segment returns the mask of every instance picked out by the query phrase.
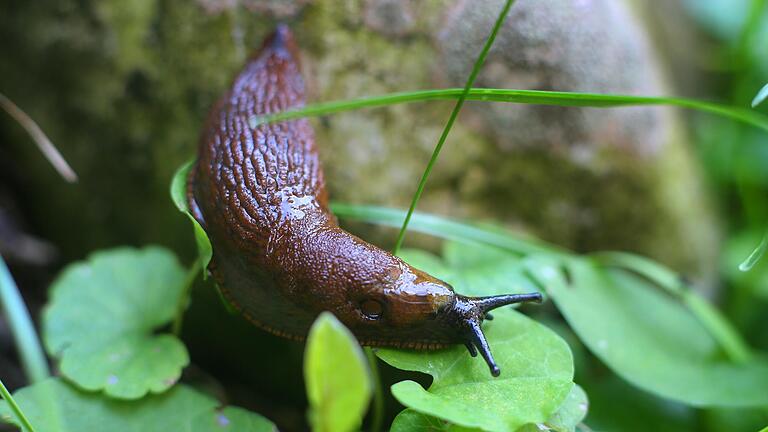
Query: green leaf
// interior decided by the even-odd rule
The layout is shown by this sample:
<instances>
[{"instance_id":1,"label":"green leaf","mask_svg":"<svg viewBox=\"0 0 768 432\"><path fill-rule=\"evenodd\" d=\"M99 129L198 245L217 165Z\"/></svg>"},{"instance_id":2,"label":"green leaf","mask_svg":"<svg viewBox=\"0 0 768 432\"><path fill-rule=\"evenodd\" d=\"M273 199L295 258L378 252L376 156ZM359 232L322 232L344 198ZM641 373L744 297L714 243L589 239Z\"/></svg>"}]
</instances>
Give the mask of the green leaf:
<instances>
[{"instance_id":1,"label":"green leaf","mask_svg":"<svg viewBox=\"0 0 768 432\"><path fill-rule=\"evenodd\" d=\"M756 95L751 104L752 107L754 108L761 104L763 102L768 98L768 84L766 84Z\"/></svg>"},{"instance_id":2,"label":"green leaf","mask_svg":"<svg viewBox=\"0 0 768 432\"><path fill-rule=\"evenodd\" d=\"M584 379L585 389L589 395L590 403L589 413L585 421L593 431L642 432L676 432L705 430L709 431L736 432L732 429L704 428L701 419L702 412L679 403L660 398L632 386L615 375L596 370L594 374Z\"/></svg>"},{"instance_id":3,"label":"green leaf","mask_svg":"<svg viewBox=\"0 0 768 432\"><path fill-rule=\"evenodd\" d=\"M538 432L543 430L559 432L574 432L578 424L582 422L587 414L589 404L585 391L578 385L574 385L571 390L566 399L553 415L545 422L541 424L531 425L527 425L518 430L518 432Z\"/></svg>"},{"instance_id":4,"label":"green leaf","mask_svg":"<svg viewBox=\"0 0 768 432\"><path fill-rule=\"evenodd\" d=\"M346 432L359 428L371 398L373 387L365 356L357 341L350 331L329 312L323 312L314 323L309 332L304 360L304 372L310 409L309 417L312 430L318 432Z\"/></svg>"},{"instance_id":5,"label":"green leaf","mask_svg":"<svg viewBox=\"0 0 768 432\"><path fill-rule=\"evenodd\" d=\"M538 424L527 424L518 429L517 432L537 432L544 431L567 432L574 432L577 425L587 416L588 402L586 394L580 386L574 385L564 402L546 422ZM440 432L466 432L481 431L482 429L463 427L438 418L427 415L411 409L407 409L398 414L392 425L391 432L431 431Z\"/></svg>"},{"instance_id":6,"label":"green leaf","mask_svg":"<svg viewBox=\"0 0 768 432\"><path fill-rule=\"evenodd\" d=\"M14 422L21 428L23 432L37 432L31 424L23 411L19 406L2 381L0 379L0 421L9 422Z\"/></svg>"},{"instance_id":7,"label":"green leaf","mask_svg":"<svg viewBox=\"0 0 768 432\"><path fill-rule=\"evenodd\" d=\"M250 432L275 430L274 425L257 415L235 408L226 408L222 411L216 410L219 402L185 385L179 385L160 395L152 395L136 401L119 400L106 398L96 393L85 392L59 379L49 379L15 392L16 399L28 415L37 432L98 432L109 431L132 432L201 432L227 430ZM217 427L216 420L221 414L231 421L230 429ZM8 406L0 402L0 419L8 421ZM215 423L208 423L209 418Z\"/></svg>"},{"instance_id":8,"label":"green leaf","mask_svg":"<svg viewBox=\"0 0 768 432\"><path fill-rule=\"evenodd\" d=\"M44 340L49 353L61 358L60 368L62 374L85 390L101 390L111 397L131 399L140 398L148 392L157 393L163 392L175 384L189 359L186 349L181 341L169 334L154 334L156 329L166 324L173 318L178 298L183 289L185 272L171 252L159 247L147 247L142 249L122 248L94 253L85 261L69 265L51 286L51 300L43 315Z\"/></svg>"},{"instance_id":9,"label":"green leaf","mask_svg":"<svg viewBox=\"0 0 768 432\"><path fill-rule=\"evenodd\" d=\"M706 329L717 341L731 360L737 362L747 361L751 356L750 349L732 324L715 308L695 291L686 287L680 276L668 268L649 259L631 254L619 252L606 252L594 255L601 263L610 266L617 266L637 273L679 298L682 302L697 318Z\"/></svg>"},{"instance_id":10,"label":"green leaf","mask_svg":"<svg viewBox=\"0 0 768 432\"><path fill-rule=\"evenodd\" d=\"M462 426L480 428L491 431L511 431L525 424L544 422L564 401L572 387L573 361L568 345L549 329L512 310L501 310L494 313L495 319L484 324L487 338L502 372L499 378L492 377L482 359L470 357L462 345L434 352L381 349L376 353L380 358L396 368L427 373L435 378L427 391L414 381L403 381L393 385L392 392L397 400L408 407Z\"/></svg>"},{"instance_id":11,"label":"green leaf","mask_svg":"<svg viewBox=\"0 0 768 432\"><path fill-rule=\"evenodd\" d=\"M696 406L755 406L768 404L768 363L763 357L737 364L724 360L718 344L693 314L677 301L661 292L646 280L624 270L602 268L592 260L573 257L560 261L539 258L528 260L529 271L546 289L567 321L589 349L616 373L636 386L658 395Z\"/></svg>"},{"instance_id":12,"label":"green leaf","mask_svg":"<svg viewBox=\"0 0 768 432\"><path fill-rule=\"evenodd\" d=\"M171 182L170 193L172 199L178 210L187 215L192 224L199 255L202 265L204 277L206 277L205 269L207 269L213 255L211 242L203 228L190 212L187 201L186 194L187 181L190 171L194 165L195 161L190 160L177 169Z\"/></svg>"},{"instance_id":13,"label":"green leaf","mask_svg":"<svg viewBox=\"0 0 768 432\"><path fill-rule=\"evenodd\" d=\"M394 420L391 427L390 432L470 432L481 431L481 429L473 428L468 428L453 424L444 420L421 413L412 409L406 409L399 413Z\"/></svg>"},{"instance_id":14,"label":"green leaf","mask_svg":"<svg viewBox=\"0 0 768 432\"><path fill-rule=\"evenodd\" d=\"M411 380L398 383L392 387L392 392L401 403L415 410L461 426L489 430L513 430L527 423L542 423L559 407L572 387L573 361L568 345L549 329L507 308L494 313L496 319L483 324L489 343L502 370L501 378L493 378L482 361L470 357L462 345L435 352L421 352L390 350L379 350L377 355L392 366L403 369L420 371L433 375L435 379L428 392ZM475 296L538 291L524 275L520 259L506 251L484 245L448 241L444 245L444 262L426 252L407 250L400 254L408 263L423 269L453 285L457 292ZM414 414L403 414L404 419L416 419ZM498 395L517 395L508 399ZM419 225L417 215L412 226Z\"/></svg>"},{"instance_id":15,"label":"green leaf","mask_svg":"<svg viewBox=\"0 0 768 432\"><path fill-rule=\"evenodd\" d=\"M276 426L267 419L260 415L237 407L227 407L211 412L204 412L197 416L192 422L191 432L270 432L277 431Z\"/></svg>"},{"instance_id":16,"label":"green leaf","mask_svg":"<svg viewBox=\"0 0 768 432\"><path fill-rule=\"evenodd\" d=\"M452 221L434 215L415 215L411 229L445 238L494 246L509 252L536 258L527 260L527 269L541 285L545 285L550 296L556 296L555 303L586 346L617 373L637 386L658 395L697 406L723 405L748 407L767 404L768 399L768 360L763 356L753 356L729 322L710 305L683 285L674 273L649 260L625 253L619 265L640 274L643 279L622 269L607 269L567 251L519 238L505 232ZM398 210L373 207L336 204L333 209L339 216L394 226L404 213ZM571 263L579 263L579 278L567 277L563 272L563 265L567 263L568 277L573 275ZM743 363L734 364L722 358L721 349ZM659 291L657 286L664 287L673 299Z\"/></svg>"},{"instance_id":17,"label":"green leaf","mask_svg":"<svg viewBox=\"0 0 768 432\"><path fill-rule=\"evenodd\" d=\"M739 266L739 271L746 272L752 269L759 260L761 259L768 249L768 233L766 233L760 243L750 254Z\"/></svg>"}]
</instances>

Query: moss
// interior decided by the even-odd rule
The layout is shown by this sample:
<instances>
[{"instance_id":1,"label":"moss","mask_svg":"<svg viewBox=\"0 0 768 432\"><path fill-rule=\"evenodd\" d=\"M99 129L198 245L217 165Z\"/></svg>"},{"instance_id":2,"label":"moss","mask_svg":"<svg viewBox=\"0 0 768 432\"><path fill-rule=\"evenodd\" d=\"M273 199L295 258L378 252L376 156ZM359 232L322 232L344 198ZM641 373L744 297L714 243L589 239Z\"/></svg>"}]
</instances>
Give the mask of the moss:
<instances>
[{"instance_id":1,"label":"moss","mask_svg":"<svg viewBox=\"0 0 768 432\"><path fill-rule=\"evenodd\" d=\"M273 17L235 6L205 9L197 3L178 0L103 1L45 0L34 5L0 6L0 37L13 44L0 68L0 77L8 86L10 96L38 120L82 176L76 186L62 184L17 127L4 120L2 133L24 174L14 176L29 216L40 233L63 247L66 257L79 257L92 249L120 243L157 242L182 246L189 257L193 249L186 221L176 213L167 197L167 186L175 168L195 152L199 129L208 108L273 25ZM551 107L493 106L470 103L452 132L419 208L452 216L499 220L576 249L618 248L639 251L686 269L707 267L717 240L711 214L686 150L684 138L674 132L677 120L655 111L595 111ZM461 2L426 1L408 2L414 27L404 34L388 34L363 19L371 2L315 0L288 18L301 44L310 102L445 85L460 85L493 16L478 9L456 22ZM316 120L317 137L333 199L406 207L453 103L447 101L367 110ZM636 22L618 33L610 48L633 52L621 61L640 64L628 77L605 72L618 63L587 56L588 61L601 67L600 74L578 62L579 54L546 45L559 37L575 45L596 36L579 26L559 27L555 18L571 13L564 9L539 26L522 16L501 37L481 77L484 85L513 86L547 84L559 87L606 84L593 90L660 92L653 59L644 43L635 41ZM625 25L620 6L612 5L609 13L622 18L611 25ZM538 56L538 48L565 55L550 57ZM376 238L386 241L393 235L390 231ZM521 0L515 11L531 7ZM688 223L693 210L697 223ZM491 1L483 8L497 9Z\"/></svg>"}]
</instances>

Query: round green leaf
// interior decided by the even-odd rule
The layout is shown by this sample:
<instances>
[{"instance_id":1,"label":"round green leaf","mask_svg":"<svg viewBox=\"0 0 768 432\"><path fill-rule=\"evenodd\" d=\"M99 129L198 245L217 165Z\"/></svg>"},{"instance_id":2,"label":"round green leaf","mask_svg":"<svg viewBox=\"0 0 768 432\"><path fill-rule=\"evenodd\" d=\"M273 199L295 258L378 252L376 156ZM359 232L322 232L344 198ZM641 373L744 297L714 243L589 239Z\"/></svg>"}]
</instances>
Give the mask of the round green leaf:
<instances>
[{"instance_id":1,"label":"round green leaf","mask_svg":"<svg viewBox=\"0 0 768 432\"><path fill-rule=\"evenodd\" d=\"M87 261L73 264L66 268L51 287L51 300L43 315L43 331L45 344L50 353L61 358L60 368L63 375L86 390L102 390L109 396L128 399L140 398L148 392L157 393L167 390L179 379L182 369L190 361L183 343L170 334L153 334L157 328L167 324L173 318L178 298L183 288L185 272L171 252L158 247L147 247L143 249L120 248L92 254Z\"/></svg>"},{"instance_id":2,"label":"round green leaf","mask_svg":"<svg viewBox=\"0 0 768 432\"><path fill-rule=\"evenodd\" d=\"M261 416L236 408L226 408L221 411L216 409L217 401L185 385L179 385L160 395L153 395L134 401L119 400L106 398L96 393L85 392L59 379L49 379L17 391L14 396L37 432L100 432L109 431L132 432L202 432L228 430L248 432L273 431L275 427ZM207 421L223 414L232 426L229 430L218 428ZM0 400L0 420L10 423L8 406Z\"/></svg>"},{"instance_id":3,"label":"round green leaf","mask_svg":"<svg viewBox=\"0 0 768 432\"><path fill-rule=\"evenodd\" d=\"M532 275L544 285L560 311L588 348L616 373L636 386L658 395L697 406L749 406L768 405L768 362L764 357L756 356L741 363L730 362L725 359L717 342L692 313L672 297L666 295L648 281L621 269L607 269L588 259L569 258L559 262L548 260L530 260L529 267Z\"/></svg>"},{"instance_id":4,"label":"round green leaf","mask_svg":"<svg viewBox=\"0 0 768 432\"><path fill-rule=\"evenodd\" d=\"M309 332L304 361L304 371L307 394L310 405L310 423L314 432L345 432L359 428L371 398L373 386L365 355L351 332L329 312L324 312L316 320Z\"/></svg>"},{"instance_id":5,"label":"round green leaf","mask_svg":"<svg viewBox=\"0 0 768 432\"><path fill-rule=\"evenodd\" d=\"M573 385L573 360L567 344L554 333L542 325L512 310L500 310L495 313L495 319L484 324L485 332L502 373L498 378L492 377L482 359L470 357L464 346L457 346L436 352L381 349L376 354L383 360L396 368L425 372L435 378L427 391L414 381L399 382L391 388L396 399L409 408L467 427L474 427L492 431L505 431L514 430L528 423L540 423L546 421L565 400Z\"/></svg>"},{"instance_id":6,"label":"round green leaf","mask_svg":"<svg viewBox=\"0 0 768 432\"><path fill-rule=\"evenodd\" d=\"M224 409L206 412L200 414L193 420L190 432L276 432L277 428L274 424L262 416L238 407L226 407Z\"/></svg>"},{"instance_id":7,"label":"round green leaf","mask_svg":"<svg viewBox=\"0 0 768 432\"><path fill-rule=\"evenodd\" d=\"M517 432L538 432L543 431L566 432L574 432L577 426L586 416L588 408L587 395L580 386L574 385L563 404L557 410L546 422L537 424L527 424L518 429ZM412 409L407 409L398 414L394 421L390 432L442 431L451 432L473 432L482 430L475 428L466 428L419 412Z\"/></svg>"}]
</instances>

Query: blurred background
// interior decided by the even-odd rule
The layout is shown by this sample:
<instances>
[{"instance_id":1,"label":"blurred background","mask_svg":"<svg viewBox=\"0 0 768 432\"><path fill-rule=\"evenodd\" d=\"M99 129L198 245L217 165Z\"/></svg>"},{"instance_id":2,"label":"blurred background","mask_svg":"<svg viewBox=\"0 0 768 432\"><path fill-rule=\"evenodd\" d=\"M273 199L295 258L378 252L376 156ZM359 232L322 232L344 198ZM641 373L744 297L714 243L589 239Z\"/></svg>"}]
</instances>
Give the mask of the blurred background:
<instances>
[{"instance_id":1,"label":"blurred background","mask_svg":"<svg viewBox=\"0 0 768 432\"><path fill-rule=\"evenodd\" d=\"M3 0L0 4L0 91L39 123L78 174L77 184L63 182L14 119L0 115L0 249L35 316L44 304L49 283L62 266L99 248L154 243L172 248L189 264L196 253L188 223L169 200L168 185L175 169L194 155L203 117L251 53L279 21L291 25L300 46L310 103L409 90L462 86L500 8L501 0L284 0ZM723 309L755 348L768 349L768 265L765 260L749 273L738 272L738 265L760 241L768 226L768 134L721 118L666 108L591 109L469 102L461 114L427 188L419 209L451 217L496 222L578 251L626 250L652 257L682 273ZM745 108L768 79L768 9L765 0L517 0L490 54L475 86L648 95L673 95L710 100ZM448 101L351 112L313 120L332 200L406 208L452 105ZM266 335L226 312L210 285L198 284L184 333L195 364L186 374L239 404L257 410L288 430L303 429L306 405L300 371L302 346ZM596 360L562 327L577 359L577 378L592 400L586 424L597 430L757 430L767 423L763 412L719 409L696 410L631 389ZM0 372L11 389L25 385L10 335L0 316ZM385 247L394 244L395 232L356 224L351 230ZM408 245L435 249L436 240L413 235ZM385 380L396 381L406 372L385 369ZM556 327L560 321L552 308L542 317ZM400 410L389 400L391 414Z\"/></svg>"}]
</instances>

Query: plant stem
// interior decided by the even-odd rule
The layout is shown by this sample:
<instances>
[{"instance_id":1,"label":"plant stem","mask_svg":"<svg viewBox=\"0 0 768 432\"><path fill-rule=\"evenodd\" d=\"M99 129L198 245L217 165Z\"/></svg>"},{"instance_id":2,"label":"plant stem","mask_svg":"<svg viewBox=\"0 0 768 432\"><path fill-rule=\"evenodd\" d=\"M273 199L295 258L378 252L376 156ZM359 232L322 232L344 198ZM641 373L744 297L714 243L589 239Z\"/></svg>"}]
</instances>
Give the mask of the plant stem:
<instances>
[{"instance_id":1,"label":"plant stem","mask_svg":"<svg viewBox=\"0 0 768 432\"><path fill-rule=\"evenodd\" d=\"M35 432L35 430L25 415L3 383L0 379L0 395L8 404L11 410L14 414L22 427L24 432Z\"/></svg>"},{"instance_id":2,"label":"plant stem","mask_svg":"<svg viewBox=\"0 0 768 432\"><path fill-rule=\"evenodd\" d=\"M374 386L374 391L372 403L372 414L370 432L377 432L381 431L383 425L384 407L384 396L380 380L378 365L378 360L373 351L370 347L365 347L364 350L369 363L372 379Z\"/></svg>"},{"instance_id":3,"label":"plant stem","mask_svg":"<svg viewBox=\"0 0 768 432\"><path fill-rule=\"evenodd\" d=\"M410 206L399 233L393 250L393 254L397 254L403 242L408 225L412 216L425 188L426 184L449 133L485 60L501 26L505 20L514 1L515 0L506 0L506 1L480 54L476 60L462 92L458 99L427 165L411 202Z\"/></svg>"},{"instance_id":4,"label":"plant stem","mask_svg":"<svg viewBox=\"0 0 768 432\"><path fill-rule=\"evenodd\" d=\"M38 382L47 378L50 374L45 356L30 316L17 287L3 259L0 255L0 306L9 323L10 328L19 351L20 358L29 382Z\"/></svg>"},{"instance_id":5,"label":"plant stem","mask_svg":"<svg viewBox=\"0 0 768 432\"><path fill-rule=\"evenodd\" d=\"M192 264L188 270L184 282L183 289L178 298L175 316L172 326L172 332L176 337L180 336L183 325L183 317L188 306L191 289L197 276L200 271L201 263L201 259L197 258Z\"/></svg>"},{"instance_id":6,"label":"plant stem","mask_svg":"<svg viewBox=\"0 0 768 432\"><path fill-rule=\"evenodd\" d=\"M57 172L68 182L73 183L77 181L77 175L50 140L36 123L22 110L9 99L0 92L0 106L24 128L37 145L39 149L48 160Z\"/></svg>"}]
</instances>

